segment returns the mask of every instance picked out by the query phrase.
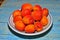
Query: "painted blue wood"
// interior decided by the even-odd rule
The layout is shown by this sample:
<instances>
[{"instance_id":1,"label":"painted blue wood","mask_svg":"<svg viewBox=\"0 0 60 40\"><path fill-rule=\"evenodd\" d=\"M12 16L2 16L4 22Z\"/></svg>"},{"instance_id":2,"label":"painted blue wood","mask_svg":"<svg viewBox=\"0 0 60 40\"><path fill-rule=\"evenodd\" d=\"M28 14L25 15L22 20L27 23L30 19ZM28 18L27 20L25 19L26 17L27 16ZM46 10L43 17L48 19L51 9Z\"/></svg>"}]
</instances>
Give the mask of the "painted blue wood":
<instances>
[{"instance_id":1,"label":"painted blue wood","mask_svg":"<svg viewBox=\"0 0 60 40\"><path fill-rule=\"evenodd\" d=\"M31 40L55 40L59 40L60 38L60 0L5 0L3 4L2 5L1 7L0 5L0 40L30 40L30 39L27 38L29 37L21 37L23 36L19 37L15 35L9 30L7 22L9 21L9 18L13 11L17 9L20 9L22 4L27 2L33 4L31 5L38 4L40 5L44 8L45 7L49 9L49 13L52 15L53 21L53 25L49 33L42 37L34 38L33 36Z\"/></svg>"}]
</instances>

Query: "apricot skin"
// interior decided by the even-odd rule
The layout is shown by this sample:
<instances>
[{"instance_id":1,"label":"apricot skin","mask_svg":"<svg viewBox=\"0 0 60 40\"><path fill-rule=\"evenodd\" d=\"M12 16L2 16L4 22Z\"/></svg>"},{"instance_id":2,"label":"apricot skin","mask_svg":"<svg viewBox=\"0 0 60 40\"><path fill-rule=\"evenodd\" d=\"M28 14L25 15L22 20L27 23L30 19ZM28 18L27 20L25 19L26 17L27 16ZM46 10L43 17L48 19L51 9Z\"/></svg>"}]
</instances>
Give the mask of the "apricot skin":
<instances>
[{"instance_id":1,"label":"apricot skin","mask_svg":"<svg viewBox=\"0 0 60 40\"><path fill-rule=\"evenodd\" d=\"M21 15L21 10L15 10L13 13L13 17L18 16L16 15Z\"/></svg>"},{"instance_id":2,"label":"apricot skin","mask_svg":"<svg viewBox=\"0 0 60 40\"><path fill-rule=\"evenodd\" d=\"M44 25L43 26L47 25L48 24L48 20L46 16L43 16L40 22Z\"/></svg>"},{"instance_id":3,"label":"apricot skin","mask_svg":"<svg viewBox=\"0 0 60 40\"><path fill-rule=\"evenodd\" d=\"M42 7L41 6L36 4L33 8L34 11L38 11L36 10L41 11L42 9Z\"/></svg>"},{"instance_id":4,"label":"apricot skin","mask_svg":"<svg viewBox=\"0 0 60 40\"><path fill-rule=\"evenodd\" d=\"M15 28L19 31L24 31L25 27L25 25L22 21L19 21L15 22Z\"/></svg>"},{"instance_id":5,"label":"apricot skin","mask_svg":"<svg viewBox=\"0 0 60 40\"><path fill-rule=\"evenodd\" d=\"M22 15L23 17L27 15L31 15L31 11L28 9L24 10L22 10Z\"/></svg>"},{"instance_id":6,"label":"apricot skin","mask_svg":"<svg viewBox=\"0 0 60 40\"><path fill-rule=\"evenodd\" d=\"M35 30L35 28L33 24L30 24L25 27L25 32L29 33L33 33Z\"/></svg>"},{"instance_id":7,"label":"apricot skin","mask_svg":"<svg viewBox=\"0 0 60 40\"><path fill-rule=\"evenodd\" d=\"M47 17L49 13L49 10L47 8L43 8L42 12L43 10L43 16L46 16Z\"/></svg>"},{"instance_id":8,"label":"apricot skin","mask_svg":"<svg viewBox=\"0 0 60 40\"><path fill-rule=\"evenodd\" d=\"M35 29L37 32L38 32L43 30L43 26L40 22L36 22L34 23Z\"/></svg>"},{"instance_id":9,"label":"apricot skin","mask_svg":"<svg viewBox=\"0 0 60 40\"><path fill-rule=\"evenodd\" d=\"M36 20L41 20L42 16L42 12L40 11L33 11L32 14L31 14L35 21Z\"/></svg>"},{"instance_id":10,"label":"apricot skin","mask_svg":"<svg viewBox=\"0 0 60 40\"><path fill-rule=\"evenodd\" d=\"M34 22L34 19L31 17L33 16L27 15L24 17L23 18L23 22L26 24L30 24Z\"/></svg>"},{"instance_id":11,"label":"apricot skin","mask_svg":"<svg viewBox=\"0 0 60 40\"><path fill-rule=\"evenodd\" d=\"M18 15L19 16L15 16L13 19L14 24L17 20L18 21L22 20L22 16Z\"/></svg>"},{"instance_id":12,"label":"apricot skin","mask_svg":"<svg viewBox=\"0 0 60 40\"><path fill-rule=\"evenodd\" d=\"M23 9L21 10L23 10L27 9L32 10L32 5L30 3L27 3L23 4L21 8Z\"/></svg>"}]
</instances>

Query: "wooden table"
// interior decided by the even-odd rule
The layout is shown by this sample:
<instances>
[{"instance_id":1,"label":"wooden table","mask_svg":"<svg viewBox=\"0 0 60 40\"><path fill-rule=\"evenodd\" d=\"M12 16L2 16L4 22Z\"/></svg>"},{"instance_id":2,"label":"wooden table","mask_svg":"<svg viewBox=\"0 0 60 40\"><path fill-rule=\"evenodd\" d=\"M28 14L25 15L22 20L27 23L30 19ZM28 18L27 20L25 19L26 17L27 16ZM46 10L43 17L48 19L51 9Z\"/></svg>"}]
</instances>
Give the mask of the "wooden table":
<instances>
[{"instance_id":1,"label":"wooden table","mask_svg":"<svg viewBox=\"0 0 60 40\"><path fill-rule=\"evenodd\" d=\"M5 0L1 6L0 7L0 40L60 40L60 0ZM12 33L8 27L8 24L9 18L12 12L17 9L21 8L21 6L24 2L25 3L28 2L34 5L34 4L38 4L42 6L43 7L45 7L49 9L49 12L52 16L53 20L53 24L49 32L47 33L43 36L44 35L40 36L32 37L29 38L25 36L25 37L20 35L19 37Z\"/></svg>"}]
</instances>

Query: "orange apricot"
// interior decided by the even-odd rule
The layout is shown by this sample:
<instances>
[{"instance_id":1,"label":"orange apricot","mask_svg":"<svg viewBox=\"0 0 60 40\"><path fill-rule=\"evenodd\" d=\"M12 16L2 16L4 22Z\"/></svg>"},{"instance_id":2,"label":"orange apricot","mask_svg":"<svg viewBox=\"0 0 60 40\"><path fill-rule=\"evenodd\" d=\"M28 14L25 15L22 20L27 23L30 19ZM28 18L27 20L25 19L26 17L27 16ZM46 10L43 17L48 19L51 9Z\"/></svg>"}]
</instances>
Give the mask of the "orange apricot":
<instances>
[{"instance_id":1,"label":"orange apricot","mask_svg":"<svg viewBox=\"0 0 60 40\"><path fill-rule=\"evenodd\" d=\"M47 17L49 13L49 10L47 8L43 8L42 12L43 10L43 16L46 16Z\"/></svg>"},{"instance_id":2,"label":"orange apricot","mask_svg":"<svg viewBox=\"0 0 60 40\"><path fill-rule=\"evenodd\" d=\"M35 30L35 28L33 24L30 24L25 27L25 32L29 33L33 33Z\"/></svg>"},{"instance_id":3,"label":"orange apricot","mask_svg":"<svg viewBox=\"0 0 60 40\"><path fill-rule=\"evenodd\" d=\"M25 27L25 24L21 21L16 21L15 24L15 28L20 31L24 31Z\"/></svg>"},{"instance_id":4,"label":"orange apricot","mask_svg":"<svg viewBox=\"0 0 60 40\"><path fill-rule=\"evenodd\" d=\"M40 5L35 5L33 8L34 11L39 10L39 11L43 9L42 8Z\"/></svg>"},{"instance_id":5,"label":"orange apricot","mask_svg":"<svg viewBox=\"0 0 60 40\"><path fill-rule=\"evenodd\" d=\"M47 25L48 24L48 20L46 16L43 16L40 22L44 25L43 26Z\"/></svg>"},{"instance_id":6,"label":"orange apricot","mask_svg":"<svg viewBox=\"0 0 60 40\"><path fill-rule=\"evenodd\" d=\"M34 23L35 29L37 32L38 32L42 30L43 30L43 26L40 22L36 22Z\"/></svg>"},{"instance_id":7,"label":"orange apricot","mask_svg":"<svg viewBox=\"0 0 60 40\"><path fill-rule=\"evenodd\" d=\"M22 20L22 16L18 15L13 18L13 22L14 22Z\"/></svg>"},{"instance_id":8,"label":"orange apricot","mask_svg":"<svg viewBox=\"0 0 60 40\"><path fill-rule=\"evenodd\" d=\"M21 10L23 10L27 9L32 10L32 5L29 3L24 3L21 8L23 9Z\"/></svg>"},{"instance_id":9,"label":"orange apricot","mask_svg":"<svg viewBox=\"0 0 60 40\"><path fill-rule=\"evenodd\" d=\"M18 16L16 15L21 15L21 10L15 10L13 13L13 17Z\"/></svg>"},{"instance_id":10,"label":"orange apricot","mask_svg":"<svg viewBox=\"0 0 60 40\"><path fill-rule=\"evenodd\" d=\"M35 21L36 20L41 20L42 16L42 12L40 11L33 11L32 14L31 14Z\"/></svg>"},{"instance_id":11,"label":"orange apricot","mask_svg":"<svg viewBox=\"0 0 60 40\"><path fill-rule=\"evenodd\" d=\"M32 12L28 9L24 9L26 10L22 10L22 15L23 17L27 15L30 15L31 13Z\"/></svg>"},{"instance_id":12,"label":"orange apricot","mask_svg":"<svg viewBox=\"0 0 60 40\"><path fill-rule=\"evenodd\" d=\"M25 15L27 16L23 17L23 22L26 24L30 24L34 22L34 20L31 15Z\"/></svg>"}]
</instances>

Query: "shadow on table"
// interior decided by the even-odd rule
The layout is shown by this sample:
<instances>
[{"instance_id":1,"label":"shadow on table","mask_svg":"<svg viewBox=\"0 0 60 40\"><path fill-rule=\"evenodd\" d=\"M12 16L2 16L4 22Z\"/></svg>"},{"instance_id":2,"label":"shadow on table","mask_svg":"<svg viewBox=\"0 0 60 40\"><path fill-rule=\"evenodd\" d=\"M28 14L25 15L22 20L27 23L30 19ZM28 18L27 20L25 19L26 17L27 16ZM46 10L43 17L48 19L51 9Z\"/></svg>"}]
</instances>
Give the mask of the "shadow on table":
<instances>
[{"instance_id":1,"label":"shadow on table","mask_svg":"<svg viewBox=\"0 0 60 40\"><path fill-rule=\"evenodd\" d=\"M15 32L11 29L10 28L8 24L8 28L10 29L11 33L12 33L17 36L21 38L28 39L33 39L42 37L48 34L52 28L53 24L52 24L51 28L49 30L42 34L33 36L27 36L19 34Z\"/></svg>"}]
</instances>

